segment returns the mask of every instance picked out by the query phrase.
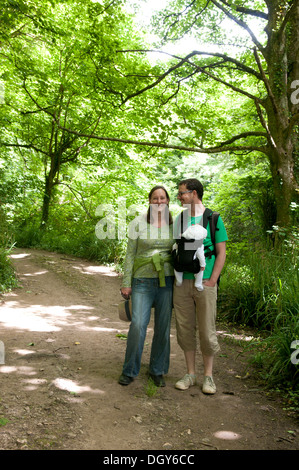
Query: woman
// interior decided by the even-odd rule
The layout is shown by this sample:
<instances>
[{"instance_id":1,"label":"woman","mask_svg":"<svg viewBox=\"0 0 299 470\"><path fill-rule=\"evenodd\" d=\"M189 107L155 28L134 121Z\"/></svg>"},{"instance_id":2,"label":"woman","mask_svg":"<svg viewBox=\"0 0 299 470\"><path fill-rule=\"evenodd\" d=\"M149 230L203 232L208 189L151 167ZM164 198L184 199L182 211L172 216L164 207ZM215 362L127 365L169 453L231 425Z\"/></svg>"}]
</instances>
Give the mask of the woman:
<instances>
[{"instance_id":1,"label":"woman","mask_svg":"<svg viewBox=\"0 0 299 470\"><path fill-rule=\"evenodd\" d=\"M150 320L151 308L155 307L155 322L149 367L149 375L156 386L165 386L164 374L168 373L170 350L170 326L172 310L172 299L174 274L171 256L171 249L174 242L173 237L172 217L169 211L169 196L164 186L156 186L149 192L149 208L147 214L137 217L131 227L134 226L135 231L129 229L129 236L124 268L124 274L121 293L124 298L132 297L132 319L128 335L126 353L122 373L119 379L121 385L129 385L139 373L141 364L141 358L148 324ZM139 230L136 234L136 226Z\"/></svg>"}]
</instances>

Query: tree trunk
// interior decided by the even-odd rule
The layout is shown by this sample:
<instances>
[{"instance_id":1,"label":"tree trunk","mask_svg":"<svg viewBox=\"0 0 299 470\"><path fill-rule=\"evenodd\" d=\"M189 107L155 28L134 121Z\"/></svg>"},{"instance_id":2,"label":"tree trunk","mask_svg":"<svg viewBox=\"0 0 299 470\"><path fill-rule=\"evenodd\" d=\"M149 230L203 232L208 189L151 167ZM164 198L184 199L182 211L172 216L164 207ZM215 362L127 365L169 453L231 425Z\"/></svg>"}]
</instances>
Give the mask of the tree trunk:
<instances>
[{"instance_id":1,"label":"tree trunk","mask_svg":"<svg viewBox=\"0 0 299 470\"><path fill-rule=\"evenodd\" d=\"M270 163L273 182L274 195L276 203L277 213L276 225L280 227L288 227L290 223L290 206L291 202L295 202L297 199L295 189L297 185L294 178L294 165L292 153L291 151L287 152L283 148L275 150L270 159Z\"/></svg>"},{"instance_id":2,"label":"tree trunk","mask_svg":"<svg viewBox=\"0 0 299 470\"><path fill-rule=\"evenodd\" d=\"M48 221L49 215L49 210L53 187L53 178L51 178L49 174L46 177L44 194L43 201L42 212L42 216L40 228L45 230Z\"/></svg>"},{"instance_id":3,"label":"tree trunk","mask_svg":"<svg viewBox=\"0 0 299 470\"><path fill-rule=\"evenodd\" d=\"M51 154L51 167L48 173L45 178L45 187L44 192L42 212L42 216L40 228L45 229L48 221L50 205L53 194L53 189L56 183L55 182L56 175L59 173L59 167L60 167L59 163L60 161L55 154Z\"/></svg>"},{"instance_id":4,"label":"tree trunk","mask_svg":"<svg viewBox=\"0 0 299 470\"><path fill-rule=\"evenodd\" d=\"M276 224L281 227L287 227L290 223L290 205L292 201L296 202L298 197L298 185L295 174L296 149L298 138L293 120L298 124L298 116L296 120L299 109L298 103L293 103L291 96L292 84L296 78L299 79L296 75L299 71L299 32L298 28L299 20L299 2L296 0L296 5L288 19L287 26L283 27L284 20L283 11L278 0L268 2L269 12L269 20L267 29L268 43L264 54L267 64L267 72L269 86L268 95L265 105L269 132L269 158L273 182L274 192L277 209L277 217Z\"/></svg>"}]
</instances>

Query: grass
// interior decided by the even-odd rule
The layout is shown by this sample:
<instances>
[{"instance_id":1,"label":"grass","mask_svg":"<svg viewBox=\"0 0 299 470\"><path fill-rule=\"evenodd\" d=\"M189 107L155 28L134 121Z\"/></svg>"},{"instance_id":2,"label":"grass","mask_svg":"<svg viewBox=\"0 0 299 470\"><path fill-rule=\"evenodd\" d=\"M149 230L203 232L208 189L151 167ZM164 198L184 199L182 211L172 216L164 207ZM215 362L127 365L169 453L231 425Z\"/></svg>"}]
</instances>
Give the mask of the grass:
<instances>
[{"instance_id":1,"label":"grass","mask_svg":"<svg viewBox=\"0 0 299 470\"><path fill-rule=\"evenodd\" d=\"M4 426L9 423L9 420L3 417L0 417L0 427Z\"/></svg>"},{"instance_id":2,"label":"grass","mask_svg":"<svg viewBox=\"0 0 299 470\"><path fill-rule=\"evenodd\" d=\"M150 398L155 397L157 396L159 391L159 386L158 388L150 377L149 377L147 382L144 387L146 395Z\"/></svg>"}]
</instances>

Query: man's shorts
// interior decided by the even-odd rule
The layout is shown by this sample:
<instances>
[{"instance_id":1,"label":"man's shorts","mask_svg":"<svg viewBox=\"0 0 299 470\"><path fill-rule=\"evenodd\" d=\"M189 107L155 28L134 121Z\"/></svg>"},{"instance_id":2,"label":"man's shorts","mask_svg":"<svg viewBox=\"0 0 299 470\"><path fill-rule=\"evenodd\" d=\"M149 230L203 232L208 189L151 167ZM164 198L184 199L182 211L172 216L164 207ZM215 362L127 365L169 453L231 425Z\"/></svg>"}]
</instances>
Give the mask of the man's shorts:
<instances>
[{"instance_id":1,"label":"man's shorts","mask_svg":"<svg viewBox=\"0 0 299 470\"><path fill-rule=\"evenodd\" d=\"M200 348L203 355L212 356L216 354L220 349L217 338L216 331L217 295L217 285L214 287L205 286L203 291L198 291L194 286L194 280L184 279L181 286L174 286L174 295L173 300L175 313L177 334L177 341L184 352L196 350L196 326L198 330L200 344Z\"/></svg>"}]
</instances>

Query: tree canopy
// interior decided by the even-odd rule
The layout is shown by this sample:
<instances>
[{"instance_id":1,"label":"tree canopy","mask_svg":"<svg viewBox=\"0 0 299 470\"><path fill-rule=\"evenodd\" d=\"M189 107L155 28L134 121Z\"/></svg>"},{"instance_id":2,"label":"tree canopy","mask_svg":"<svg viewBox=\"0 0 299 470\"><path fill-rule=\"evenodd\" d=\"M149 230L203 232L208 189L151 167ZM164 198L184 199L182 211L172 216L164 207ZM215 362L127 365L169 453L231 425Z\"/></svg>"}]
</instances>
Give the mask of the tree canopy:
<instances>
[{"instance_id":1,"label":"tree canopy","mask_svg":"<svg viewBox=\"0 0 299 470\"><path fill-rule=\"evenodd\" d=\"M149 44L144 31L134 21L134 15L128 12L127 3L119 0L105 1L72 1L32 2L24 0L13 2L3 0L3 25L1 29L1 77L5 91L0 114L3 132L1 138L2 158L10 158L17 149L26 163L33 162L40 183L43 178L43 194L42 225L48 221L50 202L54 196L57 185L61 184L72 167L82 168L87 165L97 167L119 162L119 168L138 160L145 171L144 160L148 161L148 154L157 157L174 150L183 153L219 155L220 159L229 154L235 162L249 162L248 155L258 155L269 164L276 209L276 224L283 227L290 223L291 203L298 200L298 179L297 172L299 101L299 30L299 1L237 1L173 0L154 17L152 24L156 43ZM166 52L170 47L174 48L182 38L189 36L201 47L183 53ZM154 54L162 59L152 60ZM131 157L135 151L139 158Z\"/></svg>"}]
</instances>

